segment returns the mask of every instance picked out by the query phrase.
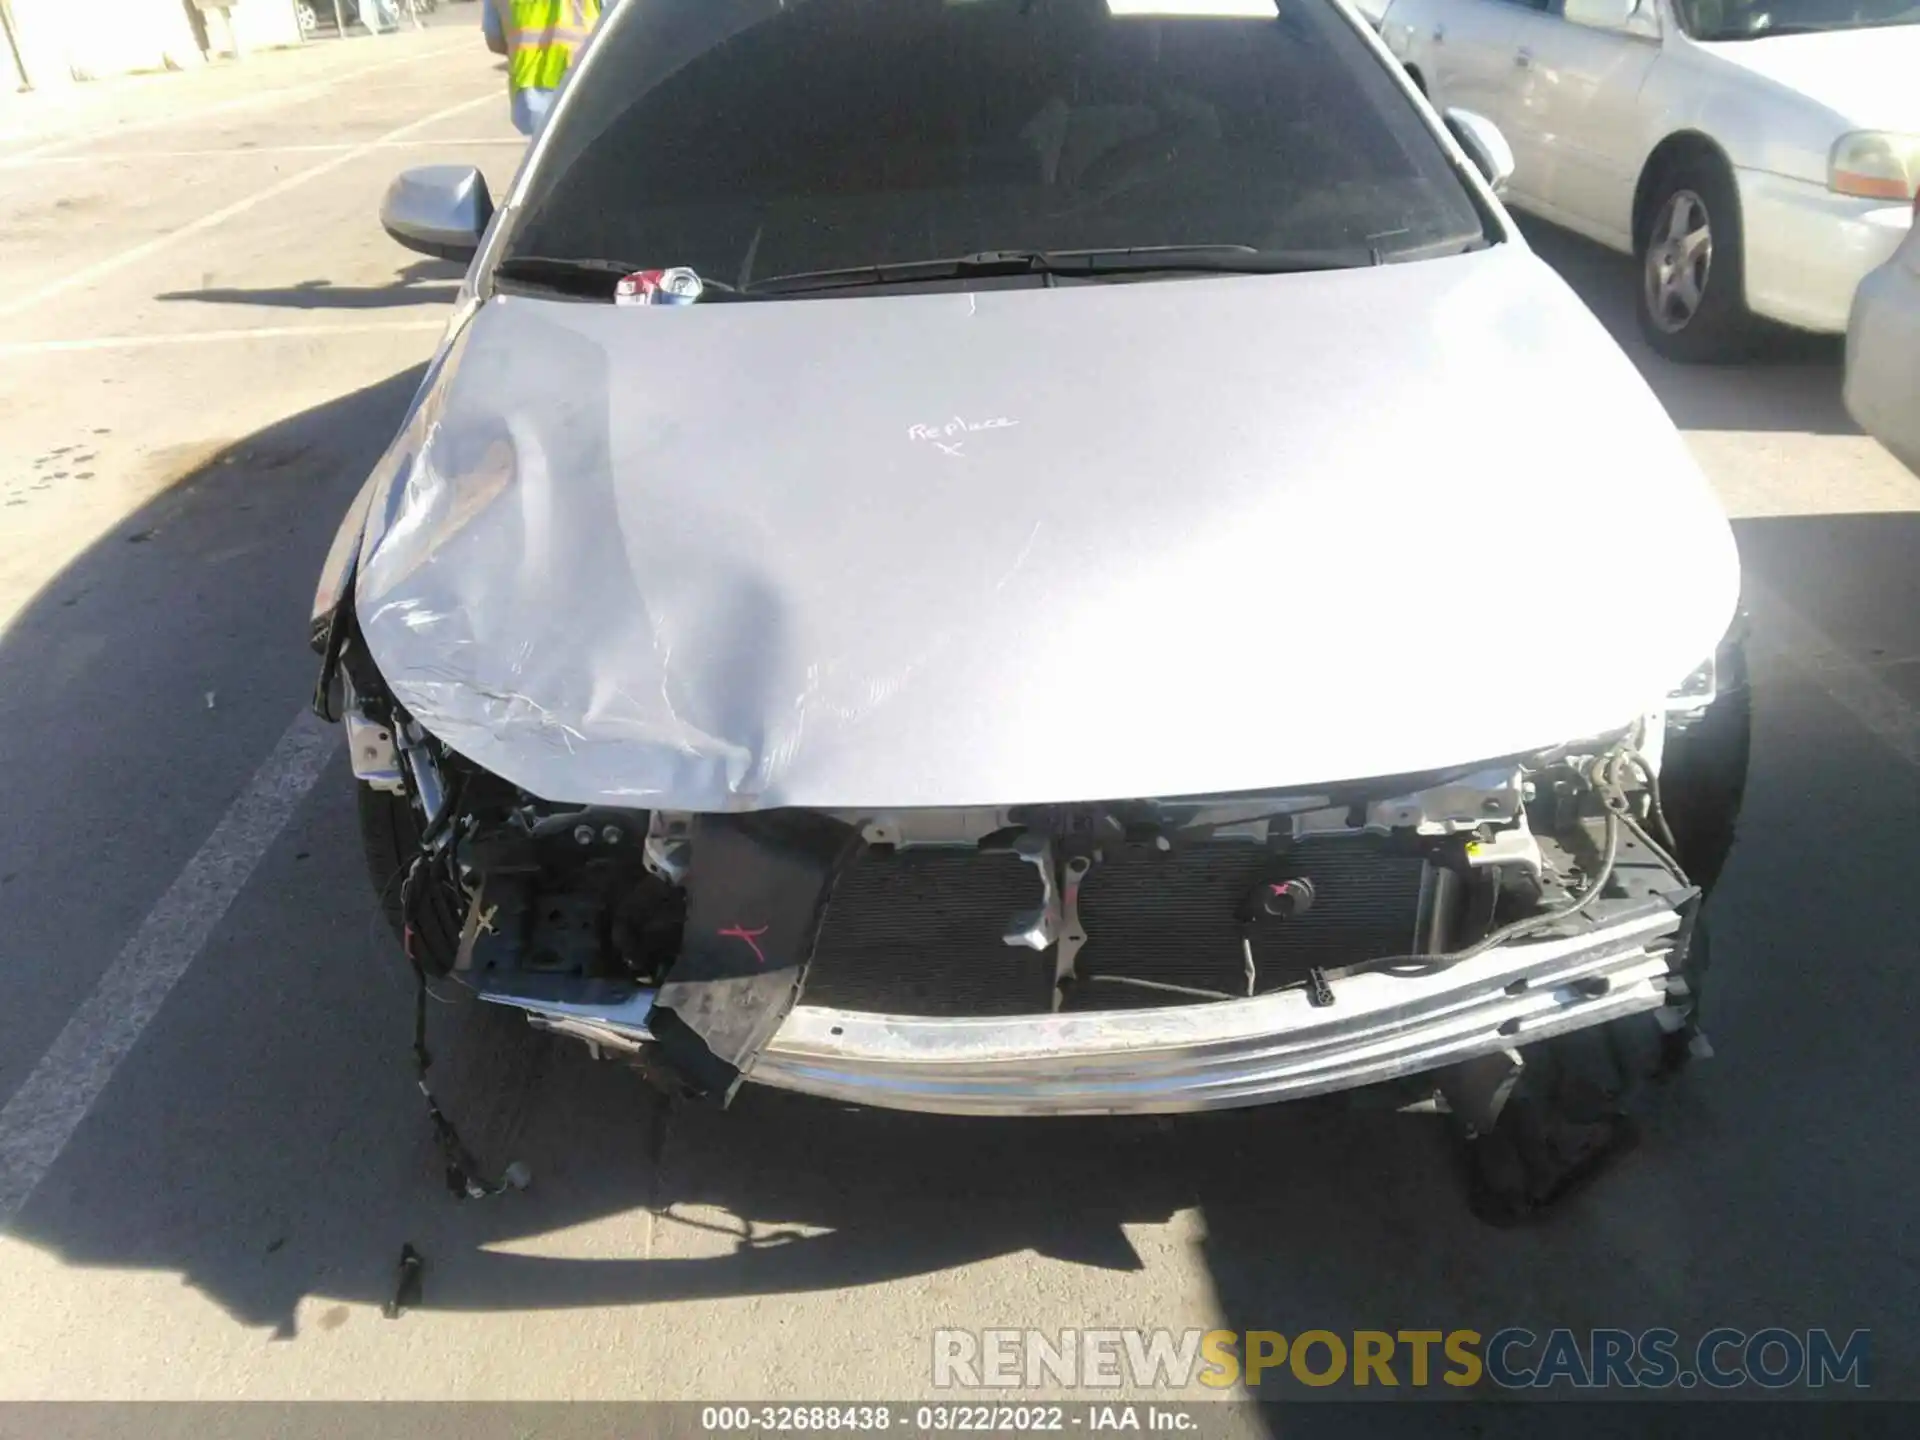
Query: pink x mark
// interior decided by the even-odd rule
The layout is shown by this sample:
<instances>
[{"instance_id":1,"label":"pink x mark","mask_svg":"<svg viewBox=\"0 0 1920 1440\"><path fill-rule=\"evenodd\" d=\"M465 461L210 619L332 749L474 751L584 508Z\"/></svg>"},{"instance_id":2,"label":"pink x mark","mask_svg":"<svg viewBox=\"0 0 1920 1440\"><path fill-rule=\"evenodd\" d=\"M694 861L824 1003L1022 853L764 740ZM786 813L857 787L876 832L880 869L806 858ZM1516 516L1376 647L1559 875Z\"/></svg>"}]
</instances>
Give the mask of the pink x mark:
<instances>
[{"instance_id":1,"label":"pink x mark","mask_svg":"<svg viewBox=\"0 0 1920 1440\"><path fill-rule=\"evenodd\" d=\"M758 942L759 937L764 936L769 927L765 926L752 930L737 925L717 932L718 938L737 938L748 944L755 954L757 963L765 967L766 958Z\"/></svg>"}]
</instances>

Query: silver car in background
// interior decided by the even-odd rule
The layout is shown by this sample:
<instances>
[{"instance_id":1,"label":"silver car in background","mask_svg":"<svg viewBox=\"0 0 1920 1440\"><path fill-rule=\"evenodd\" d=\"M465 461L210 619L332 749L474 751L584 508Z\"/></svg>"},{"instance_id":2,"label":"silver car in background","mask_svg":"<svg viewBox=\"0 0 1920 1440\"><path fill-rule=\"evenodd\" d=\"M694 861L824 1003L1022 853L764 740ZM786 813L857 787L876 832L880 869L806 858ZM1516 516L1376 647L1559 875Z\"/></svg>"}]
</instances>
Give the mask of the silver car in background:
<instances>
[{"instance_id":1,"label":"silver car in background","mask_svg":"<svg viewBox=\"0 0 1920 1440\"><path fill-rule=\"evenodd\" d=\"M1847 334L1844 400L1854 419L1915 473L1920 475L1920 200L1915 201L1915 227L1890 259L1863 279L1853 301Z\"/></svg>"},{"instance_id":2,"label":"silver car in background","mask_svg":"<svg viewBox=\"0 0 1920 1440\"><path fill-rule=\"evenodd\" d=\"M415 965L717 1104L748 1082L861 1104L970 1115L1118 1114L1236 1107L1365 1086L1459 1118L1486 1214L1509 1219L1548 1203L1619 1144L1638 1083L1699 1052L1704 898L1727 852L1747 753L1735 546L1711 490L1633 365L1513 228L1494 195L1511 157L1483 119L1432 111L1353 10L1333 0L628 0L610 13L499 211L474 170L410 171L391 190L383 223L416 250L473 258L460 306L408 419L341 530L314 606L320 708L349 729L371 877Z\"/></svg>"}]
</instances>

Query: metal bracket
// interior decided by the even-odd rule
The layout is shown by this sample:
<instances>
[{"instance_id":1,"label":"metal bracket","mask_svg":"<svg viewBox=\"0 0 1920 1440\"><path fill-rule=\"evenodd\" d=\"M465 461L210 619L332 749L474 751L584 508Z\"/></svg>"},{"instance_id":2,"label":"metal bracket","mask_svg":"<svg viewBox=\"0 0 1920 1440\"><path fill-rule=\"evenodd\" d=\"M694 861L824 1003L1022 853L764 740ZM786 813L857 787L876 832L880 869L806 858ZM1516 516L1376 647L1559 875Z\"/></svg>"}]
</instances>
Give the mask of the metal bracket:
<instances>
[{"instance_id":1,"label":"metal bracket","mask_svg":"<svg viewBox=\"0 0 1920 1440\"><path fill-rule=\"evenodd\" d=\"M428 831L432 831L439 820L445 805L446 791L438 765L428 747L426 734L417 722L410 721L398 738L398 746Z\"/></svg>"},{"instance_id":2,"label":"metal bracket","mask_svg":"<svg viewBox=\"0 0 1920 1440\"><path fill-rule=\"evenodd\" d=\"M1423 835L1446 835L1471 830L1488 823L1509 824L1524 810L1525 778L1518 766L1476 772L1416 793L1373 802L1366 808L1365 829L1378 835L1409 828Z\"/></svg>"},{"instance_id":3,"label":"metal bracket","mask_svg":"<svg viewBox=\"0 0 1920 1440\"><path fill-rule=\"evenodd\" d=\"M1050 837L1025 833L1014 843L1013 852L1020 861L1033 866L1039 872L1042 886L1042 903L1039 908L1016 913L1003 936L1004 944L1043 951L1055 944L1060 935L1062 918L1061 903L1055 875L1053 842Z\"/></svg>"},{"instance_id":4,"label":"metal bracket","mask_svg":"<svg viewBox=\"0 0 1920 1440\"><path fill-rule=\"evenodd\" d=\"M656 810L650 813L648 834L643 847L644 864L651 873L675 886L684 884L691 865L690 819L687 815Z\"/></svg>"},{"instance_id":5,"label":"metal bracket","mask_svg":"<svg viewBox=\"0 0 1920 1440\"><path fill-rule=\"evenodd\" d=\"M350 680L342 670L340 674L342 689L342 715L345 727L352 771L356 779L375 790L398 793L406 788L394 735L390 728L369 718L360 707Z\"/></svg>"},{"instance_id":6,"label":"metal bracket","mask_svg":"<svg viewBox=\"0 0 1920 1440\"><path fill-rule=\"evenodd\" d=\"M1068 858L1064 870L1062 925L1056 959L1053 1008L1059 1010L1064 997L1064 986L1075 976L1078 954L1088 938L1078 912L1078 902L1081 886L1093 863L1093 857L1086 854L1076 854Z\"/></svg>"}]
</instances>

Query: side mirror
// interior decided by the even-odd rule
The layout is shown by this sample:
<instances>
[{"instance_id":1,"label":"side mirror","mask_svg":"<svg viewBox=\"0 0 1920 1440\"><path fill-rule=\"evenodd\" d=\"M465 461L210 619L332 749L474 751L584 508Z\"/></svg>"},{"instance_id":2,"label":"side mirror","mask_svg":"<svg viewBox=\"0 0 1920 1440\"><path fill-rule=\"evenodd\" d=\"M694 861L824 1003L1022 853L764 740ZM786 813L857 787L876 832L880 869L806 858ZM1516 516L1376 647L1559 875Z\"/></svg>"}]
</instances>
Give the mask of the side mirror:
<instances>
[{"instance_id":1,"label":"side mirror","mask_svg":"<svg viewBox=\"0 0 1920 1440\"><path fill-rule=\"evenodd\" d=\"M1621 31L1630 28L1630 23L1640 8L1640 0L1563 0L1563 18L1570 23L1600 30Z\"/></svg>"},{"instance_id":2,"label":"side mirror","mask_svg":"<svg viewBox=\"0 0 1920 1440\"><path fill-rule=\"evenodd\" d=\"M392 182L381 205L381 224L388 235L406 248L438 259L465 262L472 260L495 210L490 193L482 174L472 166L438 165L407 169Z\"/></svg>"},{"instance_id":3,"label":"side mirror","mask_svg":"<svg viewBox=\"0 0 1920 1440\"><path fill-rule=\"evenodd\" d=\"M1450 107L1444 112L1443 119L1449 131L1497 195L1501 193L1514 172L1515 162L1511 149L1497 126L1490 120L1476 112Z\"/></svg>"}]
</instances>

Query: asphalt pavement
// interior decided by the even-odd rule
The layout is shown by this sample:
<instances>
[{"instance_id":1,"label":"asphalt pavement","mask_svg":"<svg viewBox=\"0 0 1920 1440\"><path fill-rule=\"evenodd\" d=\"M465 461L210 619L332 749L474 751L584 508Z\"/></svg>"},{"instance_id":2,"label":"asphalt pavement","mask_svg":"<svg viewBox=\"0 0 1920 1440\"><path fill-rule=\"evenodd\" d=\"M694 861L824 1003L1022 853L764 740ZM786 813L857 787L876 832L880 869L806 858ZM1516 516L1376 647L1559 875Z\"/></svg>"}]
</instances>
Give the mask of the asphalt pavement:
<instances>
[{"instance_id":1,"label":"asphalt pavement","mask_svg":"<svg viewBox=\"0 0 1920 1440\"><path fill-rule=\"evenodd\" d=\"M442 325L458 273L397 250L374 219L386 180L407 163L475 162L501 190L520 159L498 71L458 6L438 29L253 56L244 64L0 101L0 1123L0 1398L900 1398L927 1394L938 1326L1321 1328L1871 1328L1876 1394L1920 1395L1911 1118L1920 1107L1920 892L1911 881L1920 772L1920 481L1856 431L1840 406L1838 343L1782 336L1751 366L1682 370L1653 358L1632 332L1628 262L1541 226L1528 234L1631 351L1735 513L1755 621L1756 739L1744 829L1719 893L1707 1027L1717 1054L1664 1093L1636 1152L1542 1227L1495 1232L1469 1217L1441 1123L1325 1102L1168 1122L967 1122L860 1112L752 1089L725 1115L671 1108L624 1070L451 997L432 1009L441 1091L481 1154L530 1166L531 1189L464 1206L446 1196L409 1063L411 984L362 875L345 757L302 713L314 668L304 642L313 579L343 509L392 432ZM1662 624L1662 577L1511 518L1498 594L1533 613L1483 664L1537 672ZM403 1241L426 1257L422 1300L398 1321L381 1317Z\"/></svg>"}]
</instances>

